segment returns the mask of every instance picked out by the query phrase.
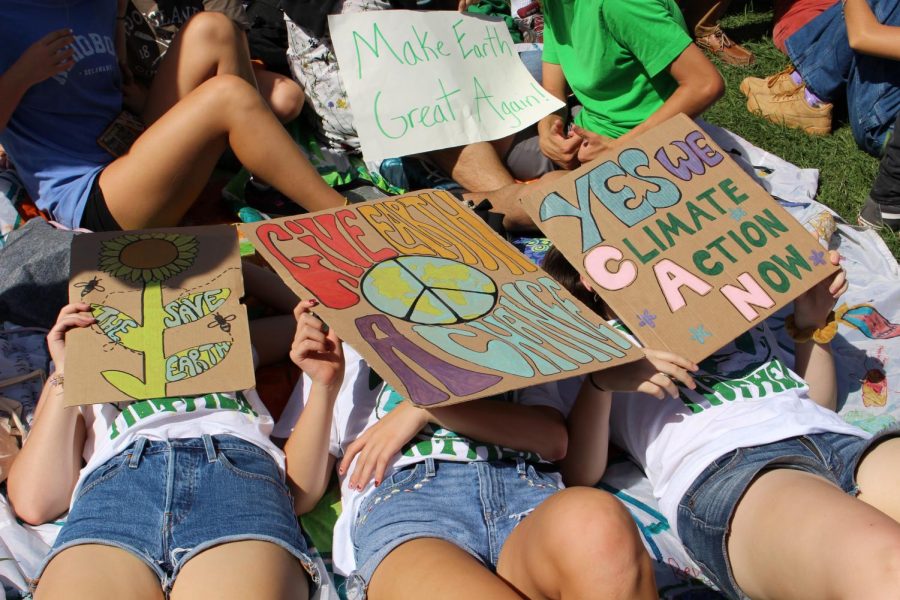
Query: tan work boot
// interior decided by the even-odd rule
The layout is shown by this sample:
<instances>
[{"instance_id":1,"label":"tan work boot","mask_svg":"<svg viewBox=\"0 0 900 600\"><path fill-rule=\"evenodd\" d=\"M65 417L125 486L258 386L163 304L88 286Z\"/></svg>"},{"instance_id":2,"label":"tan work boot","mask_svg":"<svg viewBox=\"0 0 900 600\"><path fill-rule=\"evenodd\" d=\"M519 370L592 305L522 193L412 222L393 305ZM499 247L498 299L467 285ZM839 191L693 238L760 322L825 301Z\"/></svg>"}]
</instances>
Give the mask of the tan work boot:
<instances>
[{"instance_id":1,"label":"tan work boot","mask_svg":"<svg viewBox=\"0 0 900 600\"><path fill-rule=\"evenodd\" d=\"M831 122L833 105L829 103L823 103L817 107L812 107L807 103L804 95L805 85L802 85L788 92L771 95L765 93L759 94L750 94L747 103L747 108L752 113L758 114L774 123L782 124L788 127L800 129L811 135L828 135L831 131Z\"/></svg>"},{"instance_id":2,"label":"tan work boot","mask_svg":"<svg viewBox=\"0 0 900 600\"><path fill-rule=\"evenodd\" d=\"M771 95L789 93L801 85L794 82L790 75L795 71L794 66L788 66L783 70L771 76L764 78L747 77L741 83L739 87L740 90L747 98L752 94L756 95L765 94Z\"/></svg>"},{"instance_id":3,"label":"tan work boot","mask_svg":"<svg viewBox=\"0 0 900 600\"><path fill-rule=\"evenodd\" d=\"M716 56L722 61L735 66L747 66L753 63L755 59L752 53L746 49L732 41L724 32L720 27L716 26L714 31L707 35L695 38L695 42L699 47Z\"/></svg>"}]
</instances>

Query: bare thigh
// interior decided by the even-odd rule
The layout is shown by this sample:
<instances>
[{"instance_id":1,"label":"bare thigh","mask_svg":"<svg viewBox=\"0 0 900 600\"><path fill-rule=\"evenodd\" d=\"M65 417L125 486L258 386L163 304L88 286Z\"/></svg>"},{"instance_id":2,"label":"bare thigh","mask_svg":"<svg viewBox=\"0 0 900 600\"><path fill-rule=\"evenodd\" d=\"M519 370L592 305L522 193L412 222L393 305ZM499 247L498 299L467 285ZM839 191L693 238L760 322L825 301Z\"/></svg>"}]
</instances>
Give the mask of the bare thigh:
<instances>
[{"instance_id":1,"label":"bare thigh","mask_svg":"<svg viewBox=\"0 0 900 600\"><path fill-rule=\"evenodd\" d=\"M167 112L138 138L127 154L110 163L100 174L99 183L111 214L123 229L174 226L178 223L206 184L219 157L227 145L227 132L219 122L210 102L214 89L201 88Z\"/></svg>"},{"instance_id":2,"label":"bare thigh","mask_svg":"<svg viewBox=\"0 0 900 600\"><path fill-rule=\"evenodd\" d=\"M522 598L517 593L470 554L450 542L434 538L420 538L400 545L389 554L375 570L368 589L368 597L372 600L421 600L426 589L428 599L488 598L500 600Z\"/></svg>"},{"instance_id":3,"label":"bare thigh","mask_svg":"<svg viewBox=\"0 0 900 600\"><path fill-rule=\"evenodd\" d=\"M215 546L198 554L187 562L178 573L171 595L172 600L204 598L214 598L218 600L257 598L263 600L306 600L309 596L309 578L298 559L279 546L265 541L240 541Z\"/></svg>"},{"instance_id":4,"label":"bare thigh","mask_svg":"<svg viewBox=\"0 0 900 600\"><path fill-rule=\"evenodd\" d=\"M120 600L124 599L143 600L163 599L163 595L159 579L146 563L129 552L116 547L94 544L72 546L54 557L45 570L35 593L35 600L55 600L61 598L72 600L88 599L97 600Z\"/></svg>"},{"instance_id":5,"label":"bare thigh","mask_svg":"<svg viewBox=\"0 0 900 600\"><path fill-rule=\"evenodd\" d=\"M737 506L728 541L730 560L736 581L744 593L755 599L782 598L818 600L822 598L890 598L900 584L900 525L882 512L851 496L824 478L798 470L776 469L763 474L753 482Z\"/></svg>"},{"instance_id":6,"label":"bare thigh","mask_svg":"<svg viewBox=\"0 0 900 600\"><path fill-rule=\"evenodd\" d=\"M223 13L206 11L194 15L180 30L167 51L151 84L142 116L145 123L150 124L156 121L179 101L203 83L216 75L229 74L239 76L255 86L256 82L251 63L245 34Z\"/></svg>"},{"instance_id":7,"label":"bare thigh","mask_svg":"<svg viewBox=\"0 0 900 600\"><path fill-rule=\"evenodd\" d=\"M857 480L860 490L859 499L873 506L891 517L896 521L900 521L900 437L894 437L879 443L866 454L858 467Z\"/></svg>"}]
</instances>

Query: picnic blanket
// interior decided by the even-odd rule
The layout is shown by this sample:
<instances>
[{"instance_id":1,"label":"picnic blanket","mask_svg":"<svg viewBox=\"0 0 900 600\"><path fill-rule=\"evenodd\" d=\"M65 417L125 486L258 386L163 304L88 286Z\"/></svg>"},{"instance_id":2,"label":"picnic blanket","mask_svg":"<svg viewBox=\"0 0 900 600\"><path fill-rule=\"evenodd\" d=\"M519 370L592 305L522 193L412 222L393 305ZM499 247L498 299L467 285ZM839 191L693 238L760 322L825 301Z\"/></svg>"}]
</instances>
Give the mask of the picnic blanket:
<instances>
[{"instance_id":1,"label":"picnic blanket","mask_svg":"<svg viewBox=\"0 0 900 600\"><path fill-rule=\"evenodd\" d=\"M723 129L703 123L704 129L825 245L841 252L851 287L838 303L839 333L833 344L838 365L840 413L847 421L873 432L896 423L900 417L900 394L894 387L900 383L900 268L877 233L857 229L842 221L832 210L815 201L819 173L812 169L800 169ZM629 509L654 560L660 598L668 600L720 598L671 532L671 526L659 511L648 481L639 468L625 457L615 460L598 486L616 495ZM8 597L27 597L27 583L56 536L62 521L31 528L16 520L4 499L0 497L0 577ZM47 360L42 331L17 329L7 324L0 332L0 381L33 371L36 365L45 370ZM316 509L300 520L323 566L330 568L331 534L340 506L334 485ZM516 238L512 241L533 260L539 261L550 245L544 238ZM35 393L40 381L29 380L0 390L0 394L15 394L24 399L23 406ZM343 597L343 579L337 576L318 592L316 597L329 600ZM792 347L783 330L784 310L770 319L770 325L786 348Z\"/></svg>"}]
</instances>

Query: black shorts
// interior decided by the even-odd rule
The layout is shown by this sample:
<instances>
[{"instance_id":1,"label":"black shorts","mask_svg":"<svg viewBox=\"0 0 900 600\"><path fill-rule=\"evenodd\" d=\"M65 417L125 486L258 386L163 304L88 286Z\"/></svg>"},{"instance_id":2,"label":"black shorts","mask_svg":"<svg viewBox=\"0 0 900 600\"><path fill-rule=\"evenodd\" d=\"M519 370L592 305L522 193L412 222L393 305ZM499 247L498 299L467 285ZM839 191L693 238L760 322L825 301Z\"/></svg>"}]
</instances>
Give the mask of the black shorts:
<instances>
[{"instance_id":1,"label":"black shorts","mask_svg":"<svg viewBox=\"0 0 900 600\"><path fill-rule=\"evenodd\" d=\"M79 226L94 232L107 231L118 231L122 229L111 214L108 208L106 201L99 184L99 174L95 178L84 209Z\"/></svg>"}]
</instances>

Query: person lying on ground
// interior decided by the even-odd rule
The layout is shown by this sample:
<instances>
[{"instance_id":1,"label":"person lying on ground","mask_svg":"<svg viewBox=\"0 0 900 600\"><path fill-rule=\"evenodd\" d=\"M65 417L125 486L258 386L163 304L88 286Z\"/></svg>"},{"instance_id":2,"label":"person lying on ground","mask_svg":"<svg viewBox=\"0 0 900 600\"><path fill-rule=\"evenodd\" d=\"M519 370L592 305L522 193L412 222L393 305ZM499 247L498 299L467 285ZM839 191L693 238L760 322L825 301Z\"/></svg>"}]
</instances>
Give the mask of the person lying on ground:
<instances>
[{"instance_id":1,"label":"person lying on ground","mask_svg":"<svg viewBox=\"0 0 900 600\"><path fill-rule=\"evenodd\" d=\"M836 299L848 288L843 270L797 298L786 326L795 341L794 370L779 356L781 348L764 322L698 364L672 353L646 348L644 361L593 373L570 414L567 461L578 468L563 470L567 484L594 485L606 466L606 435L632 456L648 476L661 510L692 559L728 598L893 598L900 587L900 470L900 429L886 430L874 436L848 423L834 412L837 399L835 368L830 343L837 329L832 310ZM588 284L557 251L550 251L543 268L602 315L611 316ZM832 251L831 264L839 264L840 257Z\"/></svg>"},{"instance_id":2,"label":"person lying on ground","mask_svg":"<svg viewBox=\"0 0 900 600\"><path fill-rule=\"evenodd\" d=\"M123 127L114 127L122 110L121 80L114 41L117 22L116 3L98 0L37 4L23 0L12 0L0 4L0 105L0 139L36 204L65 226L99 230L136 229L177 225L207 182L219 157L229 145L244 165L308 211L343 205L344 199L320 178L258 93L247 63L209 62L210 56L194 54L177 40L190 40L192 27L201 27L210 19L228 19L219 13L201 13L187 25L167 53L150 91L144 113L147 127L122 156L115 158L98 144L98 140L121 139ZM166 67L170 61L179 68Z\"/></svg>"},{"instance_id":3,"label":"person lying on ground","mask_svg":"<svg viewBox=\"0 0 900 600\"><path fill-rule=\"evenodd\" d=\"M136 401L129 404L97 404L67 408L65 399L66 331L95 324L89 305L77 303L65 306L46 340L56 370L43 389L29 438L11 466L7 487L10 504L17 516L29 524L42 524L70 511L52 549L39 568L34 599L158 598L287 599L308 598L312 587L326 577L312 561L295 516L290 490L284 479L285 454L270 441L273 420L253 389L232 393L213 393L200 396ZM282 358L290 346L294 320L290 315L251 322L251 337L261 363Z\"/></svg>"},{"instance_id":4,"label":"person lying on ground","mask_svg":"<svg viewBox=\"0 0 900 600\"><path fill-rule=\"evenodd\" d=\"M560 477L549 460L562 458L567 439L562 415L568 408L553 384L531 387L509 395L513 400L495 398L430 409L417 407L385 385L372 385L374 374L361 358L310 312L316 305L308 300L298 305L298 330L291 356L305 374L306 403L293 432L297 444L305 444L302 452L288 443L288 455L304 459L288 463L288 472L298 489L299 510L310 510L323 494L336 464L342 489L342 512L334 531L333 557L336 572L348 574L348 597L398 600L402 598L504 598L621 599L657 598L651 563L629 513L611 494L595 489L562 489Z\"/></svg>"}]
</instances>

